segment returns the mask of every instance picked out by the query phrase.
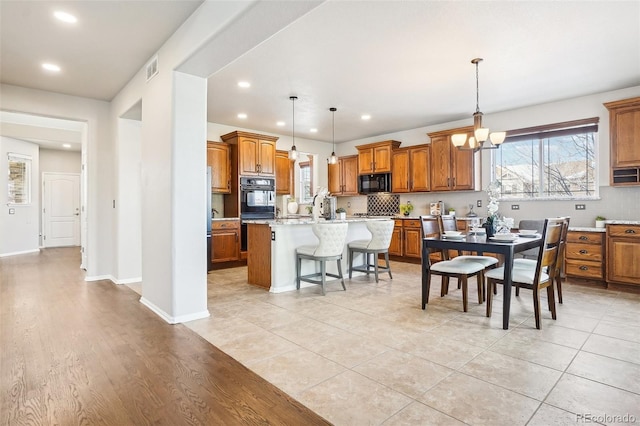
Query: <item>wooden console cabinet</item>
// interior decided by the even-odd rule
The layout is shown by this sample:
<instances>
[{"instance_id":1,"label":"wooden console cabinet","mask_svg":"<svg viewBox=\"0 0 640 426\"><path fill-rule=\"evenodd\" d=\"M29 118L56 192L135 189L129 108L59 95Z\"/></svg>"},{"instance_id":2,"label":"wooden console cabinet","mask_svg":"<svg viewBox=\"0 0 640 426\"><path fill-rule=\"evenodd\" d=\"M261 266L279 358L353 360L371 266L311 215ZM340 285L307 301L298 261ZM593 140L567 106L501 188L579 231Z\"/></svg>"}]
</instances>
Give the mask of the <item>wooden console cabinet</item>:
<instances>
[{"instance_id":1,"label":"wooden console cabinet","mask_svg":"<svg viewBox=\"0 0 640 426\"><path fill-rule=\"evenodd\" d=\"M603 281L605 280L605 253L604 238L605 234L601 232L575 231L568 231L565 253L565 274L572 277Z\"/></svg>"},{"instance_id":2,"label":"wooden console cabinet","mask_svg":"<svg viewBox=\"0 0 640 426\"><path fill-rule=\"evenodd\" d=\"M606 224L607 250L607 282L640 286L640 225Z\"/></svg>"}]
</instances>

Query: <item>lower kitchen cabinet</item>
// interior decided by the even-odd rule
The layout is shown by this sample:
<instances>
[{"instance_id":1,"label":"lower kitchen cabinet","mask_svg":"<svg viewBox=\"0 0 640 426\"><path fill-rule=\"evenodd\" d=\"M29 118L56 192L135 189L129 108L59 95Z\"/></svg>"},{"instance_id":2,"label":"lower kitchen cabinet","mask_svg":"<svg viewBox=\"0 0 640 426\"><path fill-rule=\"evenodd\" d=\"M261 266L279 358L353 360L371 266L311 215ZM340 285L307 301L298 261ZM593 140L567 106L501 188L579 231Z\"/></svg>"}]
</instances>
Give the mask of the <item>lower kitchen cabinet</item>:
<instances>
[{"instance_id":1,"label":"lower kitchen cabinet","mask_svg":"<svg viewBox=\"0 0 640 426\"><path fill-rule=\"evenodd\" d=\"M607 250L607 282L622 284L630 284L640 286L640 225L608 224L606 226Z\"/></svg>"},{"instance_id":2,"label":"lower kitchen cabinet","mask_svg":"<svg viewBox=\"0 0 640 426\"><path fill-rule=\"evenodd\" d=\"M390 245L388 250L390 255L401 256L403 255L403 237L402 239L403 228L402 219L396 219L391 241Z\"/></svg>"},{"instance_id":3,"label":"lower kitchen cabinet","mask_svg":"<svg viewBox=\"0 0 640 426\"><path fill-rule=\"evenodd\" d=\"M422 247L422 233L420 219L395 219L395 225L389 249L389 254L395 256L407 258L421 259Z\"/></svg>"},{"instance_id":4,"label":"lower kitchen cabinet","mask_svg":"<svg viewBox=\"0 0 640 426\"><path fill-rule=\"evenodd\" d=\"M240 238L240 225L238 220L217 220L212 222L212 236L211 240L212 248L212 263L235 261L239 260Z\"/></svg>"},{"instance_id":5,"label":"lower kitchen cabinet","mask_svg":"<svg viewBox=\"0 0 640 426\"><path fill-rule=\"evenodd\" d=\"M605 281L605 269L604 232L575 231L568 231L565 253L565 274L568 276L585 279Z\"/></svg>"}]
</instances>

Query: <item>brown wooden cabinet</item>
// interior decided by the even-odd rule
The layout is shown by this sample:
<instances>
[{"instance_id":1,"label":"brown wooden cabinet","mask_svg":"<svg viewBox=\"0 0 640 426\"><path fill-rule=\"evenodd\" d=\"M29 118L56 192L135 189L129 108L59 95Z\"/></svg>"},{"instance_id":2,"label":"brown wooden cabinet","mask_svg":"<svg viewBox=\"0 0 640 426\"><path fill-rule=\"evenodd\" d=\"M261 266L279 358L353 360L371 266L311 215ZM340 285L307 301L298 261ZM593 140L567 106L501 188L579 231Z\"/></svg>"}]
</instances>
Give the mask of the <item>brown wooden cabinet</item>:
<instances>
[{"instance_id":1,"label":"brown wooden cabinet","mask_svg":"<svg viewBox=\"0 0 640 426\"><path fill-rule=\"evenodd\" d=\"M215 263L233 261L239 260L240 238L240 225L238 220L216 220L212 222L212 236L211 240L212 248L212 262Z\"/></svg>"},{"instance_id":2,"label":"brown wooden cabinet","mask_svg":"<svg viewBox=\"0 0 640 426\"><path fill-rule=\"evenodd\" d=\"M621 186L640 185L640 97L638 97L603 104L609 110L610 122L610 163L611 167L610 182L611 186Z\"/></svg>"},{"instance_id":3,"label":"brown wooden cabinet","mask_svg":"<svg viewBox=\"0 0 640 426\"><path fill-rule=\"evenodd\" d=\"M473 127L460 128L430 133L428 135L431 140L431 159L430 157L431 187L431 191L474 190L476 186L476 176L474 156L473 151L467 150L461 150L454 147L451 141L451 135L458 133L465 133L470 137L473 133Z\"/></svg>"},{"instance_id":4,"label":"brown wooden cabinet","mask_svg":"<svg viewBox=\"0 0 640 426\"><path fill-rule=\"evenodd\" d=\"M390 140L364 145L356 146L358 153L358 174L387 173L391 172L392 170L391 164L392 152L400 146L401 142Z\"/></svg>"},{"instance_id":5,"label":"brown wooden cabinet","mask_svg":"<svg viewBox=\"0 0 640 426\"><path fill-rule=\"evenodd\" d=\"M578 231L568 231L565 252L565 275L573 277L595 280L604 280L604 233L600 232Z\"/></svg>"},{"instance_id":6,"label":"brown wooden cabinet","mask_svg":"<svg viewBox=\"0 0 640 426\"><path fill-rule=\"evenodd\" d=\"M392 154L392 192L396 193L419 192L425 192L430 190L430 175L429 171L430 163L430 145L418 145L394 150Z\"/></svg>"},{"instance_id":7,"label":"brown wooden cabinet","mask_svg":"<svg viewBox=\"0 0 640 426\"><path fill-rule=\"evenodd\" d=\"M220 136L222 140L230 144L237 149L233 152L232 159L237 161L237 171L239 176L248 176L252 175L269 176L275 176L276 162L276 145L277 137L250 133L238 131L235 131L228 134Z\"/></svg>"},{"instance_id":8,"label":"brown wooden cabinet","mask_svg":"<svg viewBox=\"0 0 640 426\"><path fill-rule=\"evenodd\" d=\"M352 156L339 157L337 164L328 164L328 189L331 194L337 196L358 195L358 156L354 155Z\"/></svg>"},{"instance_id":9,"label":"brown wooden cabinet","mask_svg":"<svg viewBox=\"0 0 640 426\"><path fill-rule=\"evenodd\" d=\"M422 234L420 219L395 219L395 225L389 249L389 254L395 256L406 258L420 259L422 251Z\"/></svg>"},{"instance_id":10,"label":"brown wooden cabinet","mask_svg":"<svg viewBox=\"0 0 640 426\"><path fill-rule=\"evenodd\" d=\"M284 195L289 194L293 195L294 189L294 180L293 176L294 168L294 161L289 159L288 151L277 150L275 160L276 192L277 195Z\"/></svg>"},{"instance_id":11,"label":"brown wooden cabinet","mask_svg":"<svg viewBox=\"0 0 640 426\"><path fill-rule=\"evenodd\" d=\"M390 245L388 250L390 255L401 256L403 255L403 236L402 238L403 230L403 219L395 219L395 224Z\"/></svg>"},{"instance_id":12,"label":"brown wooden cabinet","mask_svg":"<svg viewBox=\"0 0 640 426\"><path fill-rule=\"evenodd\" d=\"M640 286L640 225L606 224L607 250L607 282Z\"/></svg>"},{"instance_id":13,"label":"brown wooden cabinet","mask_svg":"<svg viewBox=\"0 0 640 426\"><path fill-rule=\"evenodd\" d=\"M229 145L225 143L213 142L207 142L207 165L211 167L212 171L211 182L211 192L216 193L230 193L231 178L230 169L230 154Z\"/></svg>"}]
</instances>

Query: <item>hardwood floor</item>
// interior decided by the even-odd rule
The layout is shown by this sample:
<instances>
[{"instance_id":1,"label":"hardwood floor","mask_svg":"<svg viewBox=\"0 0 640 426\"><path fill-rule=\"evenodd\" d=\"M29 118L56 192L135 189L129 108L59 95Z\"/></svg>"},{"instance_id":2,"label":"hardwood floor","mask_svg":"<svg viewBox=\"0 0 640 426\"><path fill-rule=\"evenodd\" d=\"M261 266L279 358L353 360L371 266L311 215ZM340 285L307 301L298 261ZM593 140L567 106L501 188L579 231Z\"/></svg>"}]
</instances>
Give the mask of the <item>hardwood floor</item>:
<instances>
[{"instance_id":1,"label":"hardwood floor","mask_svg":"<svg viewBox=\"0 0 640 426\"><path fill-rule=\"evenodd\" d=\"M129 288L115 285L109 281L83 282L84 273L79 269L80 257L78 248L45 249L38 254L22 255L0 259L0 419L3 424L85 424L124 425L161 424L165 425L202 424L328 424L326 421L261 378L184 326L167 324L138 302L139 296Z\"/></svg>"}]
</instances>

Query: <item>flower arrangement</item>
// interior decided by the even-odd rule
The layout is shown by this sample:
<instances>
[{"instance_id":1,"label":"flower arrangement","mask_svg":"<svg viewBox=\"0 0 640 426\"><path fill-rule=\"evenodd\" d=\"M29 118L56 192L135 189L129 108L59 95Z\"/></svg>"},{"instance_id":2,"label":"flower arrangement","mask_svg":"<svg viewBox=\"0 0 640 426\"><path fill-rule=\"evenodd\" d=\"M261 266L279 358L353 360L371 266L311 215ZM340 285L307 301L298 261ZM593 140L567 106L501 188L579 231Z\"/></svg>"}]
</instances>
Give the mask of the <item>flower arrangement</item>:
<instances>
[{"instance_id":1,"label":"flower arrangement","mask_svg":"<svg viewBox=\"0 0 640 426\"><path fill-rule=\"evenodd\" d=\"M400 208L400 212L407 216L412 212L414 207L410 202L406 204L402 204L398 207Z\"/></svg>"},{"instance_id":2,"label":"flower arrangement","mask_svg":"<svg viewBox=\"0 0 640 426\"><path fill-rule=\"evenodd\" d=\"M501 183L497 180L493 180L488 186L486 190L487 194L489 198L489 202L487 206L487 210L488 214L485 224L487 231L488 236L492 236L496 230L499 220L498 210L499 208L499 201L498 201L501 191Z\"/></svg>"}]
</instances>

